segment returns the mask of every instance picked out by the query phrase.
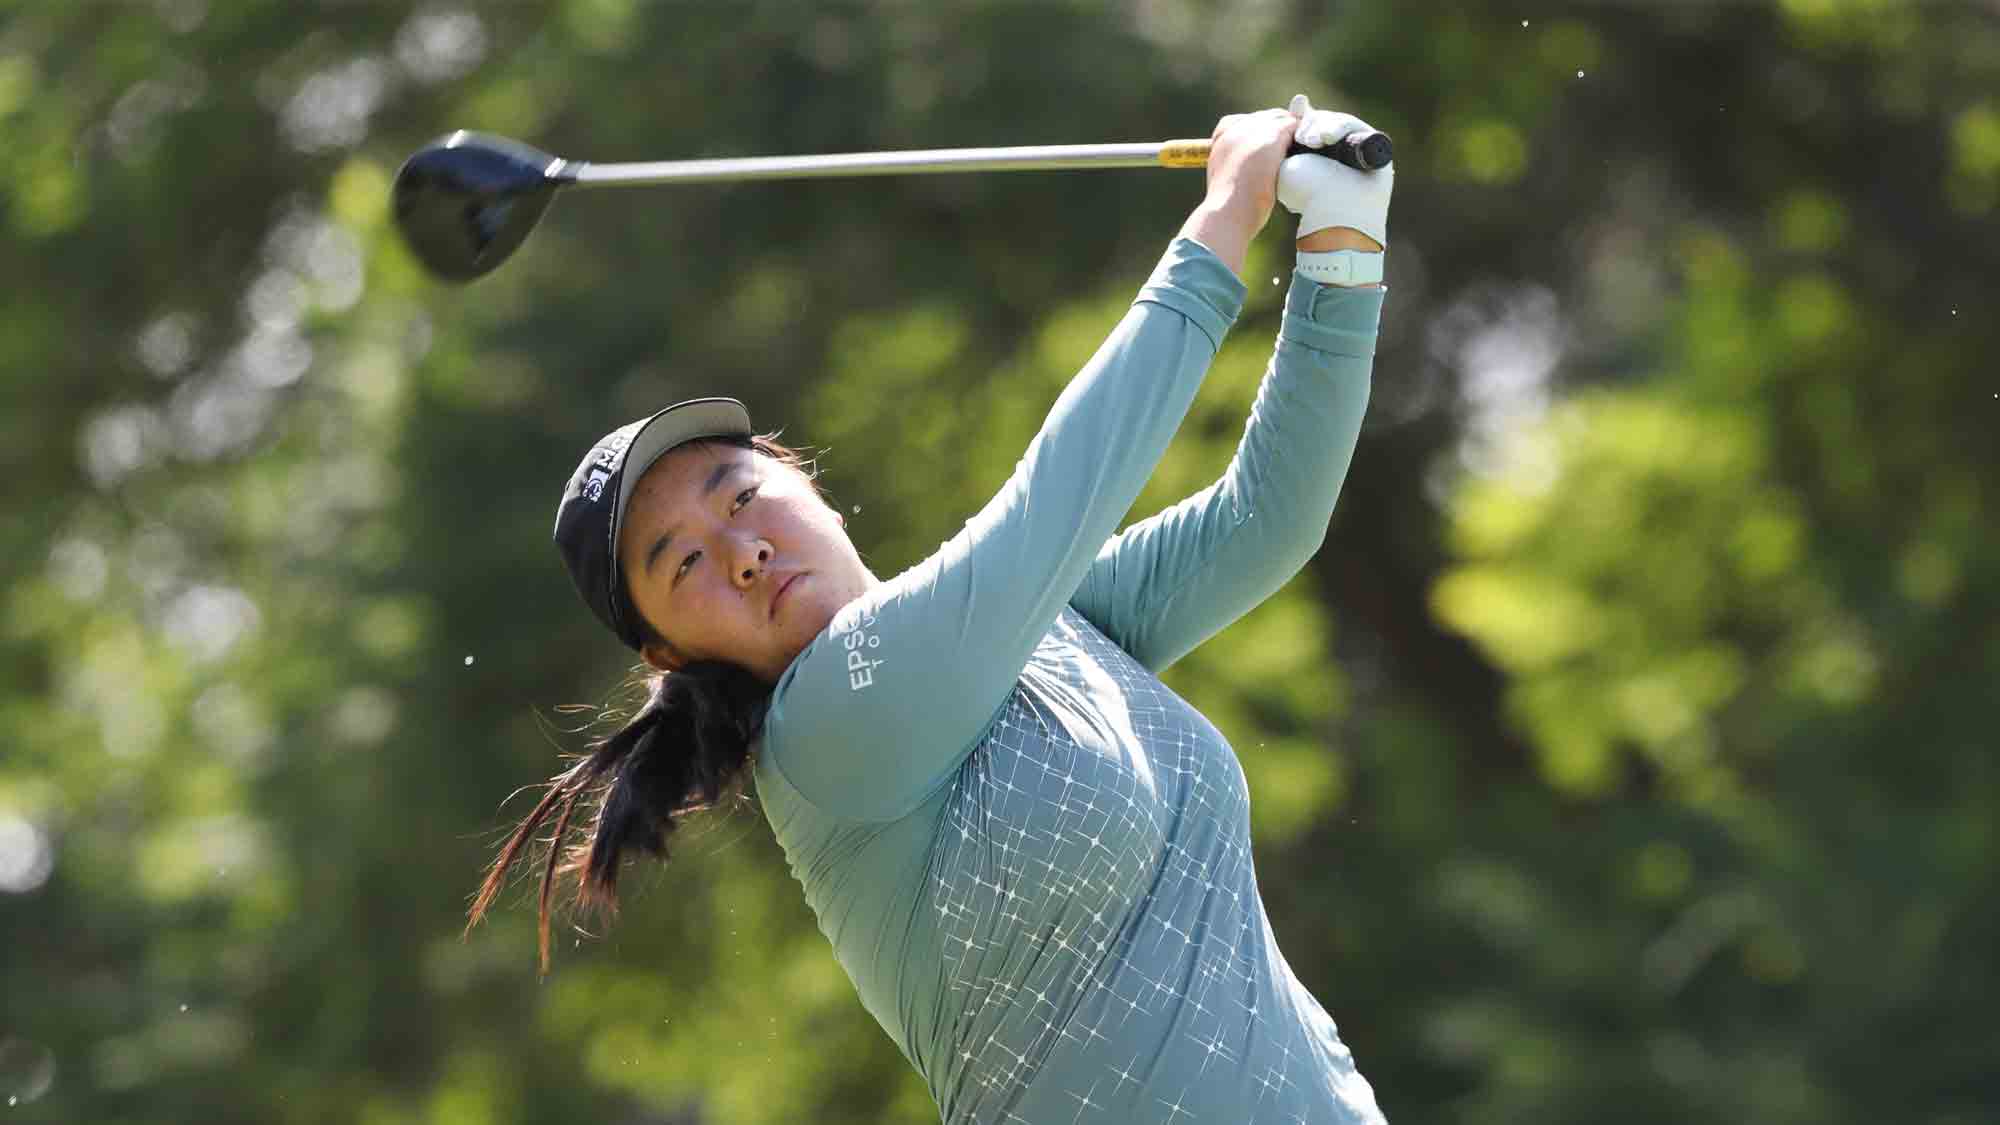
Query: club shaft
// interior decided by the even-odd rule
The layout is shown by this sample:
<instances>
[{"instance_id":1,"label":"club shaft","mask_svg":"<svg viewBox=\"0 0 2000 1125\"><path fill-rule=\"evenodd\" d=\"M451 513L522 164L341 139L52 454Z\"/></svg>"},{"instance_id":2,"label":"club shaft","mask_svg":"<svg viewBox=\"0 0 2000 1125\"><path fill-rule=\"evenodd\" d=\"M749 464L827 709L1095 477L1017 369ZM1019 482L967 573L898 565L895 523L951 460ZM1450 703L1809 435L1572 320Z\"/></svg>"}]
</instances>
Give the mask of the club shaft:
<instances>
[{"instance_id":1,"label":"club shaft","mask_svg":"<svg viewBox=\"0 0 2000 1125\"><path fill-rule=\"evenodd\" d=\"M1208 140L1176 140L1163 142L970 148L628 163L561 162L549 175L575 187L624 186L919 174L1136 168L1141 167L1201 167L1206 163Z\"/></svg>"}]
</instances>

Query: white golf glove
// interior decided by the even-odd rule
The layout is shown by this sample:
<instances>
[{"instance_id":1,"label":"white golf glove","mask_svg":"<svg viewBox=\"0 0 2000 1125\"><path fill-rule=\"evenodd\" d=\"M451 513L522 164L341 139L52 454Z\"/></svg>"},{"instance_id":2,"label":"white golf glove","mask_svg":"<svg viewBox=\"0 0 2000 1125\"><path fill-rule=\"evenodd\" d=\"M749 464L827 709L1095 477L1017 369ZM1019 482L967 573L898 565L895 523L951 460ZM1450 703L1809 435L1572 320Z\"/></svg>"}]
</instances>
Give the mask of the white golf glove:
<instances>
[{"instance_id":1,"label":"white golf glove","mask_svg":"<svg viewBox=\"0 0 2000 1125\"><path fill-rule=\"evenodd\" d=\"M1322 155L1300 154L1287 158L1280 167L1277 197L1286 209L1300 216L1297 238L1332 226L1356 229L1386 247L1386 220L1394 179L1393 162L1373 172L1361 172ZM1313 109L1305 94L1293 98L1289 110L1301 119L1294 138L1309 148L1323 148L1352 133L1369 131L1373 128L1351 114Z\"/></svg>"}]
</instances>

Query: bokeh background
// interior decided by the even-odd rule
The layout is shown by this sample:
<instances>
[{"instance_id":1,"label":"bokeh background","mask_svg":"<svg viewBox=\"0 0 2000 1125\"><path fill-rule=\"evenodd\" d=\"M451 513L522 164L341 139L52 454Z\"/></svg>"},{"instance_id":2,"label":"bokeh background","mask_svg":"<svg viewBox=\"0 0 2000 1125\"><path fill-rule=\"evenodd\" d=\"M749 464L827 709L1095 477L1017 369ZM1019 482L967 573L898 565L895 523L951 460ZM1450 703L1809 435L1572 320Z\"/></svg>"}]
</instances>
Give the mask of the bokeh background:
<instances>
[{"instance_id":1,"label":"bokeh background","mask_svg":"<svg viewBox=\"0 0 2000 1125\"><path fill-rule=\"evenodd\" d=\"M1201 190L1198 173L1024 174L566 195L509 266L464 289L429 282L394 238L385 204L398 161L450 127L480 127L595 160L1204 136L1217 115L1309 93L1392 132L1401 155L1375 398L1328 546L1305 574L1168 676L1233 739L1252 785L1259 874L1277 935L1399 1123L1970 1123L2000 1121L2000 773L1994 741L2000 662L2000 375L2000 8L1988 0L1603 3L1234 0L457 3L15 2L0 8L0 493L0 1095L18 1122L710 1125L935 1121L924 1089L851 995L755 809L703 820L670 866L634 874L623 918L563 934L552 975L536 979L530 895L461 941L467 894L519 795L584 743L582 706L616 699L628 662L576 603L547 539L560 484L597 434L674 398L725 391L812 448L866 558L888 575L933 549L1001 482L1056 391L1110 327ZM1137 515L1199 487L1226 461L1276 327L1290 243L1276 222L1253 253L1250 304Z\"/></svg>"}]
</instances>

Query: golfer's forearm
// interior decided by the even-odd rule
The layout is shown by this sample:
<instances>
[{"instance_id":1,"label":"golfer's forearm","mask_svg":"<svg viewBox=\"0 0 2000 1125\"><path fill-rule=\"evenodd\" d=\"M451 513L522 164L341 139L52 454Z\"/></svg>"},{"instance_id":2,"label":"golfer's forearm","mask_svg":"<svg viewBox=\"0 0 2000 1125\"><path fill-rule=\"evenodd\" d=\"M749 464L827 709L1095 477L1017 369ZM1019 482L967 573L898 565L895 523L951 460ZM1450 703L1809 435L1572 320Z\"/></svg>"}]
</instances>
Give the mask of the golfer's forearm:
<instances>
[{"instance_id":1,"label":"golfer's forearm","mask_svg":"<svg viewBox=\"0 0 2000 1125\"><path fill-rule=\"evenodd\" d=\"M1172 246L1125 316L1052 406L1039 432L1000 491L933 555L846 605L828 631L796 659L769 704L765 748L791 785L813 803L862 820L901 816L946 778L971 751L1021 674L1021 670L1146 482L1179 425L1248 290L1202 247L1182 241ZM811 732L811 750L789 731Z\"/></svg>"},{"instance_id":2,"label":"golfer's forearm","mask_svg":"<svg viewBox=\"0 0 2000 1125\"><path fill-rule=\"evenodd\" d=\"M1206 200L1191 213L1181 229L1180 236L1200 243L1225 264L1240 280L1244 275L1248 246L1261 224L1249 207L1211 199Z\"/></svg>"},{"instance_id":3,"label":"golfer's forearm","mask_svg":"<svg viewBox=\"0 0 2000 1125\"><path fill-rule=\"evenodd\" d=\"M994 615L1030 631L1022 638L1032 646L1048 623L1033 625L1023 618L1053 617L1143 487L1179 425L1247 291L1240 281L1219 269L1210 249L1178 242L1167 254L1124 318L1058 398L1002 494L967 526L991 530L982 554L1003 561L985 584L990 595L1004 591ZM1047 600L1047 605L1026 606L1028 597Z\"/></svg>"},{"instance_id":4,"label":"golfer's forearm","mask_svg":"<svg viewBox=\"0 0 2000 1125\"><path fill-rule=\"evenodd\" d=\"M1226 615L1216 628L1258 604L1296 574L1319 551L1352 458L1369 396L1377 322L1383 297L1381 291L1323 286L1295 274L1270 367L1262 381L1236 452L1215 490L1220 509L1231 514L1228 532L1216 535L1206 567L1216 608Z\"/></svg>"},{"instance_id":5,"label":"golfer's forearm","mask_svg":"<svg viewBox=\"0 0 2000 1125\"><path fill-rule=\"evenodd\" d=\"M1378 322L1384 294L1379 288L1323 286L1295 273L1269 371L1259 390L1244 436L1228 471L1258 523L1252 539L1269 537L1255 549L1274 559L1276 584L1281 584L1319 549L1353 455L1369 395Z\"/></svg>"},{"instance_id":6,"label":"golfer's forearm","mask_svg":"<svg viewBox=\"0 0 2000 1125\"><path fill-rule=\"evenodd\" d=\"M1325 287L1298 275L1287 300L1279 341L1237 451L1223 477L1209 488L1131 527L1103 551L1071 603L1142 663L1158 671L1251 609L1290 579L1319 549L1354 450L1368 396L1382 291Z\"/></svg>"}]
</instances>

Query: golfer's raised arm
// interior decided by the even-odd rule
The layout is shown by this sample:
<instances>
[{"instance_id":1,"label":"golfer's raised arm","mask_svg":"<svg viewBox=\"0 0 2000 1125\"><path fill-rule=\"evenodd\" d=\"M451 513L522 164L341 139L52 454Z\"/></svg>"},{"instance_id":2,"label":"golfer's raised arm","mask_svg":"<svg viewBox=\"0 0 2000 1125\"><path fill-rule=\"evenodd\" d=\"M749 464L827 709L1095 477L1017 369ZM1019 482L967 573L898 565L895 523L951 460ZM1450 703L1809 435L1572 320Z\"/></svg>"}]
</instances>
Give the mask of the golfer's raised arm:
<instances>
[{"instance_id":1,"label":"golfer's raised arm","mask_svg":"<svg viewBox=\"0 0 2000 1125\"><path fill-rule=\"evenodd\" d=\"M1234 457L1218 482L1125 531L1106 545L1072 600L1075 607L1143 664L1160 671L1275 592L1319 550L1354 451L1369 395L1377 323L1384 296L1382 289L1340 289L1295 275L1274 352Z\"/></svg>"},{"instance_id":2,"label":"golfer's raised arm","mask_svg":"<svg viewBox=\"0 0 2000 1125\"><path fill-rule=\"evenodd\" d=\"M1246 294L1243 283L1213 250L1189 238L1176 239L1124 318L1057 400L1008 481L981 511L931 557L841 610L828 630L793 663L773 694L763 759L807 799L834 813L865 819L891 818L911 809L956 769L1006 700L1031 652L1061 611L1161 457ZM1268 214L1275 188L1248 192L1231 177L1274 174L1290 132L1288 115L1248 117L1218 140L1234 142L1238 158L1218 175L1211 160L1211 190L1200 211L1217 241L1240 248Z\"/></svg>"},{"instance_id":3,"label":"golfer's raised arm","mask_svg":"<svg viewBox=\"0 0 2000 1125\"><path fill-rule=\"evenodd\" d=\"M1242 299L1243 286L1209 250L1177 239L1125 318L1059 398L1011 476L986 506L932 556L841 610L828 630L795 661L773 693L764 756L803 796L831 811L865 819L892 817L910 809L955 769L1002 705L1032 652L1139 491L1174 433Z\"/></svg>"},{"instance_id":4,"label":"golfer's raised arm","mask_svg":"<svg viewBox=\"0 0 2000 1125\"><path fill-rule=\"evenodd\" d=\"M1157 672L1275 592L1319 550L1353 453L1368 397L1376 333L1384 296L1380 282L1394 167L1363 173L1314 155L1287 158L1278 179L1279 199L1298 215L1298 260L1274 353L1235 455L1216 485L1131 528L1105 547L1072 603L1138 660ZM1300 146L1317 149L1371 128L1352 115L1313 108L1303 94L1292 103Z\"/></svg>"}]
</instances>

